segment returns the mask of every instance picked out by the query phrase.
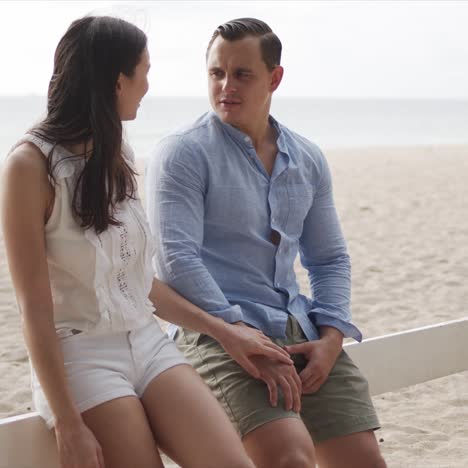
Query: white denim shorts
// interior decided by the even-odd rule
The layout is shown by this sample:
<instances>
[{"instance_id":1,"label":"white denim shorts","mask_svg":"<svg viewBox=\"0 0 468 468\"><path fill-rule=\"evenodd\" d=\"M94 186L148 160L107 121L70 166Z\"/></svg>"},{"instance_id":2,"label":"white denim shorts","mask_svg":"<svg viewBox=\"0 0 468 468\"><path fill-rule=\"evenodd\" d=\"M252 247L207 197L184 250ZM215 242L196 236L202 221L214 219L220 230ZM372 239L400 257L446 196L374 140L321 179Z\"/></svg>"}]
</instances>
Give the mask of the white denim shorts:
<instances>
[{"instance_id":1,"label":"white denim shorts","mask_svg":"<svg viewBox=\"0 0 468 468\"><path fill-rule=\"evenodd\" d=\"M83 412L110 400L126 396L135 396L140 398L152 380L167 369L180 364L188 363L176 346L161 329L156 320L152 320L147 326L133 331L110 334L93 335L85 332L69 336L60 340L63 354L67 381L73 398L80 412ZM34 407L46 423L49 429L55 425L55 419L33 369L31 381Z\"/></svg>"}]
</instances>

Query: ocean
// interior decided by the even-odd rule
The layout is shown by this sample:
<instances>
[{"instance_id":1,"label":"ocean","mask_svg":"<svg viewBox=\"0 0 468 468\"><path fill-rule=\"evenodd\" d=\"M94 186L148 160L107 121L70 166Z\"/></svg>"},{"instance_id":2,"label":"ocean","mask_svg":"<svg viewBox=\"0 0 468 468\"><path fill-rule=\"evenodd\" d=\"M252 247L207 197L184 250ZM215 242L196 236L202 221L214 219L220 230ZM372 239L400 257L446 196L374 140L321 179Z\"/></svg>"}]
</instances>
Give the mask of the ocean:
<instances>
[{"instance_id":1,"label":"ocean","mask_svg":"<svg viewBox=\"0 0 468 468\"><path fill-rule=\"evenodd\" d=\"M274 97L271 112L274 117L288 127L312 140L324 149L347 147L435 145L440 144L468 144L468 101L442 100L390 100L368 99L325 99ZM200 97L146 97L143 101L136 120L125 124L127 137L139 158L147 157L158 140L175 130L188 124L210 109L207 99ZM16 140L45 113L46 97L34 96L22 97L0 97L0 154L5 155Z\"/></svg>"}]
</instances>

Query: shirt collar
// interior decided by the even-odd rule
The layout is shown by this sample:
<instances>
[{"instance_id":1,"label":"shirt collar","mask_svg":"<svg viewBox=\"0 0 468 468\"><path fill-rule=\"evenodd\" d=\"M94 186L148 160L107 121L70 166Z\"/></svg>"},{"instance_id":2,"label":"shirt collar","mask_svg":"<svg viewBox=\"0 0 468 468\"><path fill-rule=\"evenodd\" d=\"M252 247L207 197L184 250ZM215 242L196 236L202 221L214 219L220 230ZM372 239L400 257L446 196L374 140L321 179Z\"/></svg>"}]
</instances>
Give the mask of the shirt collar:
<instances>
[{"instance_id":1,"label":"shirt collar","mask_svg":"<svg viewBox=\"0 0 468 468\"><path fill-rule=\"evenodd\" d=\"M233 126L229 124L222 121L214 111L212 111L213 119L221 125L230 136L243 147L252 147L252 142L250 137L240 130ZM282 126L273 116L269 115L269 120L270 124L274 127L278 134L277 141L278 151L285 154L289 157L289 154L285 138L285 135Z\"/></svg>"}]
</instances>

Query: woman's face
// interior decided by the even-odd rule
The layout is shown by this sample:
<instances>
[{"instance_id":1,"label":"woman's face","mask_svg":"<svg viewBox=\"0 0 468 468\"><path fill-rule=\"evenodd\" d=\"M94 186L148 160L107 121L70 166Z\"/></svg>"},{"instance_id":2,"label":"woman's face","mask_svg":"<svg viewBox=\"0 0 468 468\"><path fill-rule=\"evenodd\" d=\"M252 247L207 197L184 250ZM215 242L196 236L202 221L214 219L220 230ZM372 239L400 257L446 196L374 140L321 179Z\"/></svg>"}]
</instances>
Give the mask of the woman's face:
<instances>
[{"instance_id":1,"label":"woman's face","mask_svg":"<svg viewBox=\"0 0 468 468\"><path fill-rule=\"evenodd\" d=\"M136 118L138 108L142 99L147 92L149 87L148 78L148 72L150 68L150 60L148 50L145 48L141 55L140 60L136 67L133 75L129 77L122 73L120 73L117 83L116 93L117 95L117 107L119 115L122 121L133 120Z\"/></svg>"}]
</instances>

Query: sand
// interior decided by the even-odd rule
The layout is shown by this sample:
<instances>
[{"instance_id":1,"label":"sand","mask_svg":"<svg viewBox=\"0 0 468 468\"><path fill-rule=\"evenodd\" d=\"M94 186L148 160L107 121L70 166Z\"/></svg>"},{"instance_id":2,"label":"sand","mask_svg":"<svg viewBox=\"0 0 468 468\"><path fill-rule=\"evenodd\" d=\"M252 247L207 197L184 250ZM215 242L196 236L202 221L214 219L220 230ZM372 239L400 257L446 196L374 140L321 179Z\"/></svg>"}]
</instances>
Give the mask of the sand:
<instances>
[{"instance_id":1,"label":"sand","mask_svg":"<svg viewBox=\"0 0 468 468\"><path fill-rule=\"evenodd\" d=\"M372 148L331 150L326 152L334 178L335 198L353 262L353 316L366 338L468 316L467 304L468 300L468 191L467 187L468 165L468 146L432 146L405 148ZM383 427L377 434L381 448L389 467L434 468L466 468L468 464L468 371L395 392L379 395L374 399ZM0 418L30 411L29 369L14 295L5 258L3 241L0 236ZM306 275L298 263L297 271L302 291L308 292Z\"/></svg>"}]
</instances>

